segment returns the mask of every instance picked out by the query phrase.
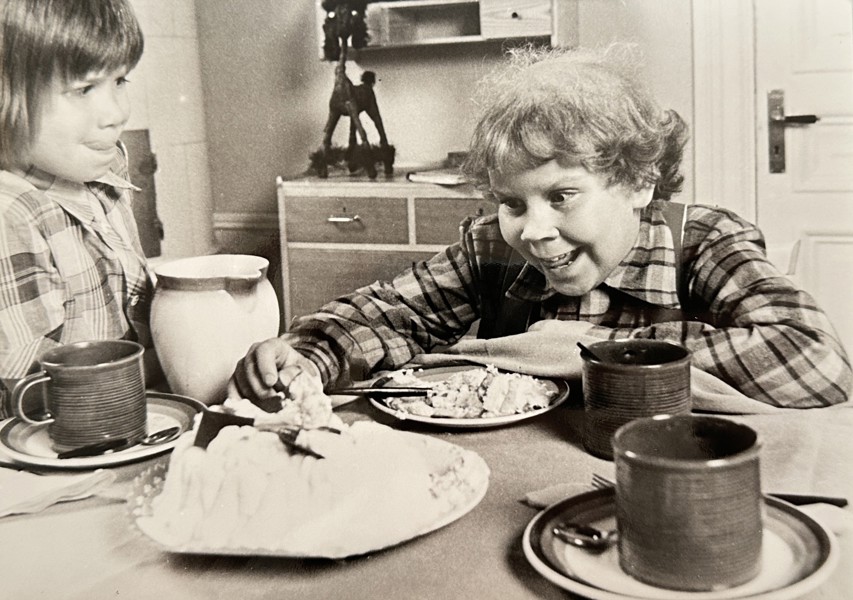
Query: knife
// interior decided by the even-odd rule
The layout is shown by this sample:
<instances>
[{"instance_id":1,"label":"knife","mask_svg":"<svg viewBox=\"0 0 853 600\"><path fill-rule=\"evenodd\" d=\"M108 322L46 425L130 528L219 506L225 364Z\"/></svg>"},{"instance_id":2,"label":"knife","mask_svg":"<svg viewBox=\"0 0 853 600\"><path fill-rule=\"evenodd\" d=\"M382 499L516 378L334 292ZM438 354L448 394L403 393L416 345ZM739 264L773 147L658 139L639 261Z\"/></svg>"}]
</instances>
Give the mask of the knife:
<instances>
[{"instance_id":1,"label":"knife","mask_svg":"<svg viewBox=\"0 0 853 600\"><path fill-rule=\"evenodd\" d=\"M845 507L849 504L847 498L827 496L804 494L782 493L770 492L767 495L784 501L796 506L800 506L818 503L822 503L829 504L840 507Z\"/></svg>"},{"instance_id":2,"label":"knife","mask_svg":"<svg viewBox=\"0 0 853 600\"><path fill-rule=\"evenodd\" d=\"M334 389L327 392L328 395L362 395L379 398L417 396L428 396L433 389L429 387L417 387L383 386L375 387L369 386L359 387L355 387L347 387Z\"/></svg>"},{"instance_id":3,"label":"knife","mask_svg":"<svg viewBox=\"0 0 853 600\"><path fill-rule=\"evenodd\" d=\"M62 459L97 456L109 451L115 451L124 449L133 445L128 442L127 438L116 438L113 439L86 445L76 448L58 453L57 458Z\"/></svg>"}]
</instances>

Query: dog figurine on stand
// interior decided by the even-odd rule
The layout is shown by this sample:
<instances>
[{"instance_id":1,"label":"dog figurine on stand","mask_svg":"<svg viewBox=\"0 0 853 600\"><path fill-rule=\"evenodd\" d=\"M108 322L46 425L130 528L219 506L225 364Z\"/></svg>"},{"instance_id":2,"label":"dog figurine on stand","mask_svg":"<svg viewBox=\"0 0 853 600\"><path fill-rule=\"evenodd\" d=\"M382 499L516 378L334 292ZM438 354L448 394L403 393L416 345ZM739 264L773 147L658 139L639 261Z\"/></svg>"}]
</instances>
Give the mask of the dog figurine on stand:
<instances>
[{"instance_id":1,"label":"dog figurine on stand","mask_svg":"<svg viewBox=\"0 0 853 600\"><path fill-rule=\"evenodd\" d=\"M341 153L332 147L332 138L340 118L345 116L350 118L349 144L342 154L350 173L363 167L372 180L377 176L376 163L381 162L384 167L384 173L389 176L393 173L395 149L389 145L373 88L377 76L371 71L364 71L360 85L355 86L346 74L347 51L350 45L356 50L365 47L369 38L365 18L368 0L323 0L321 7L327 12L323 27L324 35L324 56L327 61L337 60L334 88L329 103L329 114L325 128L322 148L310 156L312 166L321 178L328 178L328 166L338 163ZM360 118L362 111L372 120L379 135L379 148L371 146Z\"/></svg>"}]
</instances>

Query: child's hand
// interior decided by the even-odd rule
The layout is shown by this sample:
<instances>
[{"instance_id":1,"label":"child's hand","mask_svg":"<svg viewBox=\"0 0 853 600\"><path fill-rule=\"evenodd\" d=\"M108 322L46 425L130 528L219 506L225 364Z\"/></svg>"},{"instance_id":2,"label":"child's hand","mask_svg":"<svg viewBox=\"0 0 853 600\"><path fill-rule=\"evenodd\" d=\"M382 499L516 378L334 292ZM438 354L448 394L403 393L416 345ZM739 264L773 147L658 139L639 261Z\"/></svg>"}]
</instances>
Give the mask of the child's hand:
<instances>
[{"instance_id":1,"label":"child's hand","mask_svg":"<svg viewBox=\"0 0 853 600\"><path fill-rule=\"evenodd\" d=\"M317 392L322 392L322 382L317 367L309 360L295 350L281 338L272 338L251 346L245 357L240 360L228 384L228 397L234 399L246 398L252 400L269 398L289 389L298 377L298 385L302 388L316 388Z\"/></svg>"}]
</instances>

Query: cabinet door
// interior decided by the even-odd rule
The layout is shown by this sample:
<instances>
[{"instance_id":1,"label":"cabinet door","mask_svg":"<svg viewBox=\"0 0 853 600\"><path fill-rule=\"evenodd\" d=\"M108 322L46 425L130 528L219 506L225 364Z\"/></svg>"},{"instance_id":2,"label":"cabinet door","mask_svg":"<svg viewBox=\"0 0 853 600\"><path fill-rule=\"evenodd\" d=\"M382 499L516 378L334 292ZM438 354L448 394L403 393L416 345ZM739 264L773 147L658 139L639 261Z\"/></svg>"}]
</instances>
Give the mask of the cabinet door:
<instances>
[{"instance_id":1,"label":"cabinet door","mask_svg":"<svg viewBox=\"0 0 853 600\"><path fill-rule=\"evenodd\" d=\"M485 38L502 38L525 37L550 36L552 32L551 0L480 0L480 17L481 35Z\"/></svg>"},{"instance_id":2,"label":"cabinet door","mask_svg":"<svg viewBox=\"0 0 853 600\"><path fill-rule=\"evenodd\" d=\"M333 249L291 248L288 253L289 257L288 273L291 308L288 319L314 312L327 302L378 280L389 280L411 266L414 262L431 258L435 252L413 251L339 250Z\"/></svg>"}]
</instances>

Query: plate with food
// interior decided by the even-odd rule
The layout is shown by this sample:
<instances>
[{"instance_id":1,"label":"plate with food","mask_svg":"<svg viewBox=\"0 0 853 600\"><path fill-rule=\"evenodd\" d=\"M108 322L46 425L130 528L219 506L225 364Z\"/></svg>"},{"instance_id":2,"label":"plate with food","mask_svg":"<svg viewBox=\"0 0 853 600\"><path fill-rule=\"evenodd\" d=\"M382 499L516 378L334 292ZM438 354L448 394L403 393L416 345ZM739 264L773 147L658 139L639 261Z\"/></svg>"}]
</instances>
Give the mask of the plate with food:
<instances>
[{"instance_id":1,"label":"plate with food","mask_svg":"<svg viewBox=\"0 0 853 600\"><path fill-rule=\"evenodd\" d=\"M382 388L389 390L389 394L369 394L369 400L374 407L398 419L451 428L482 428L503 426L535 417L552 410L562 404L569 396L570 389L567 381L503 371L493 366L458 365L428 368L405 369L388 373L373 384L372 389ZM391 394L397 387L412 389L412 396Z\"/></svg>"},{"instance_id":2,"label":"plate with food","mask_svg":"<svg viewBox=\"0 0 853 600\"><path fill-rule=\"evenodd\" d=\"M338 428L304 429L296 439L302 452L294 451L294 444L282 444L278 434L249 425L226 425L204 448L196 444L195 431L187 432L179 441L168 464L158 464L136 478L129 504L134 525L163 550L175 553L336 559L361 555L394 546L449 525L472 510L484 498L489 482L489 468L479 455L448 442L421 434L400 431L371 421L360 421Z\"/></svg>"}]
</instances>

